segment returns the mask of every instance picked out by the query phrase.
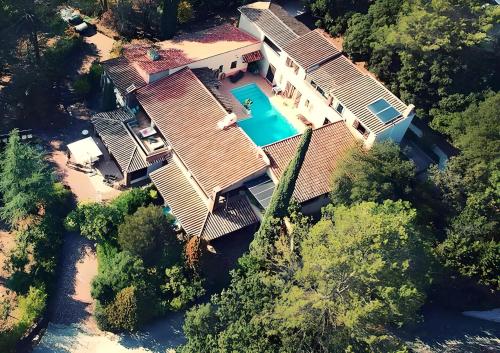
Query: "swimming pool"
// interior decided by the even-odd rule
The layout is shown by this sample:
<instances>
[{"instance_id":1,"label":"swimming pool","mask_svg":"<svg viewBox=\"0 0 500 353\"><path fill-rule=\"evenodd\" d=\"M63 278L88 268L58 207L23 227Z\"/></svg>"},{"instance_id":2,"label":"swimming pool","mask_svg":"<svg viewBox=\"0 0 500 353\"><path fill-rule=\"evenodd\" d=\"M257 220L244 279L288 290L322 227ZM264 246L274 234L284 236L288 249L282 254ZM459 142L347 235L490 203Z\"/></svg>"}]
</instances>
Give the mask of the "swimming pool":
<instances>
[{"instance_id":1,"label":"swimming pool","mask_svg":"<svg viewBox=\"0 0 500 353\"><path fill-rule=\"evenodd\" d=\"M242 105L248 98L252 100L251 111L250 117L239 121L238 124L252 140L256 145L261 146L267 145L284 139L297 134L298 132L287 120L281 113L276 110L262 90L255 84L255 83L251 83L231 90L231 92Z\"/></svg>"}]
</instances>

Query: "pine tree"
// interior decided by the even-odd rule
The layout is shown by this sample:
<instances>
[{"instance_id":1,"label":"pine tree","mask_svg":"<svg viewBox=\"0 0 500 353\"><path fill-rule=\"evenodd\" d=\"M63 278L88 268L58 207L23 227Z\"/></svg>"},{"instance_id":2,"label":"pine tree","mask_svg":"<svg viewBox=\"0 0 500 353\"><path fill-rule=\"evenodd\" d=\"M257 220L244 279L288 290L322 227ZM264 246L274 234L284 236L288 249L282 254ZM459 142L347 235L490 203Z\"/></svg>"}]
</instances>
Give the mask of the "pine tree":
<instances>
[{"instance_id":1,"label":"pine tree","mask_svg":"<svg viewBox=\"0 0 500 353\"><path fill-rule=\"evenodd\" d=\"M53 177L41 153L32 146L22 142L19 135L19 131L15 129L10 134L9 140L2 156L0 176L0 193L2 196L3 205L0 210L0 217L5 221L14 225L29 215L37 213L40 207L44 205L52 189Z\"/></svg>"}]
</instances>

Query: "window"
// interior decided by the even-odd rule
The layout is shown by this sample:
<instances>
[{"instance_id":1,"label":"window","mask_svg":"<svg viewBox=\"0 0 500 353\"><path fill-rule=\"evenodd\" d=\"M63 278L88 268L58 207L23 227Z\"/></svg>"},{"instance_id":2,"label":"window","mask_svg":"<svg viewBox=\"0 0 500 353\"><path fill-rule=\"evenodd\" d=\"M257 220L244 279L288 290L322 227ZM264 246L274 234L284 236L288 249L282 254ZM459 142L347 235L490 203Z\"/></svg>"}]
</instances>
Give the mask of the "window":
<instances>
[{"instance_id":1,"label":"window","mask_svg":"<svg viewBox=\"0 0 500 353\"><path fill-rule=\"evenodd\" d=\"M327 119L329 118L325 118L323 122L323 125L326 125L330 123L331 122Z\"/></svg>"},{"instance_id":2,"label":"window","mask_svg":"<svg viewBox=\"0 0 500 353\"><path fill-rule=\"evenodd\" d=\"M222 65L220 65L218 70L221 74L223 72L224 66Z\"/></svg>"},{"instance_id":3,"label":"window","mask_svg":"<svg viewBox=\"0 0 500 353\"><path fill-rule=\"evenodd\" d=\"M308 99L307 99L304 104L305 107L308 107L310 102L309 101Z\"/></svg>"},{"instance_id":4,"label":"window","mask_svg":"<svg viewBox=\"0 0 500 353\"><path fill-rule=\"evenodd\" d=\"M317 85L316 89L322 96L326 98L326 95L324 91L318 86Z\"/></svg>"},{"instance_id":5,"label":"window","mask_svg":"<svg viewBox=\"0 0 500 353\"><path fill-rule=\"evenodd\" d=\"M338 103L336 107L336 110L341 116L344 108L342 104Z\"/></svg>"},{"instance_id":6,"label":"window","mask_svg":"<svg viewBox=\"0 0 500 353\"><path fill-rule=\"evenodd\" d=\"M230 68L232 69L236 68L237 64L237 61L233 61L231 64Z\"/></svg>"},{"instance_id":7,"label":"window","mask_svg":"<svg viewBox=\"0 0 500 353\"><path fill-rule=\"evenodd\" d=\"M365 139L367 139L369 135L369 133L367 129L357 120L355 120L353 124L353 127L361 134L362 134Z\"/></svg>"},{"instance_id":8,"label":"window","mask_svg":"<svg viewBox=\"0 0 500 353\"><path fill-rule=\"evenodd\" d=\"M265 43L273 50L278 54L282 53L281 52L281 49L275 44L266 36L264 38L264 43Z\"/></svg>"}]
</instances>

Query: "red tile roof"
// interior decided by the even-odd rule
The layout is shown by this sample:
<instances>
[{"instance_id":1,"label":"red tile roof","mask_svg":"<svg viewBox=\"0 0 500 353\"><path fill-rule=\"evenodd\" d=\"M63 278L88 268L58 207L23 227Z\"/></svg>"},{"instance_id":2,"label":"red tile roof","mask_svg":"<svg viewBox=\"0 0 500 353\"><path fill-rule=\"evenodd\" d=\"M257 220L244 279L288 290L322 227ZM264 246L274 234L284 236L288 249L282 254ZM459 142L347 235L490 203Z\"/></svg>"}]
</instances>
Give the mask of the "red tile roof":
<instances>
[{"instance_id":1,"label":"red tile roof","mask_svg":"<svg viewBox=\"0 0 500 353\"><path fill-rule=\"evenodd\" d=\"M327 34L325 34L319 30L314 30L295 39L290 42L282 49L295 61L306 70L313 66L325 61L326 60L335 56L340 55L340 51L332 44L331 40Z\"/></svg>"},{"instance_id":2,"label":"red tile roof","mask_svg":"<svg viewBox=\"0 0 500 353\"><path fill-rule=\"evenodd\" d=\"M147 73L151 74L187 65L193 62L250 45L259 43L259 40L251 35L229 24L225 24L202 31L180 35L171 40L156 43L156 50L159 55L159 59L154 61L148 57L147 52L151 45L145 44L125 46L123 53L125 57Z\"/></svg>"},{"instance_id":3,"label":"red tile roof","mask_svg":"<svg viewBox=\"0 0 500 353\"><path fill-rule=\"evenodd\" d=\"M243 61L243 62L248 63L249 63L260 60L264 57L263 56L260 50L246 54L242 55Z\"/></svg>"},{"instance_id":4,"label":"red tile roof","mask_svg":"<svg viewBox=\"0 0 500 353\"><path fill-rule=\"evenodd\" d=\"M195 179L208 196L217 185L224 189L255 173L263 170L266 166L263 160L259 157L257 149L238 127L233 126L221 131L217 126L217 122L223 119L227 114L220 104L189 68L185 68L174 74L137 90L136 97L147 114L151 118L177 154L193 175Z\"/></svg>"},{"instance_id":5,"label":"red tile roof","mask_svg":"<svg viewBox=\"0 0 500 353\"><path fill-rule=\"evenodd\" d=\"M303 164L299 175L294 193L294 198L301 203L330 192L331 188L330 184L332 174L337 164L341 159L349 148L355 145L355 139L346 126L343 121L328 124L313 131L310 144ZM301 138L301 134L264 147L265 152L267 153L271 161L271 169L276 176L280 179L289 161L295 156L297 147Z\"/></svg>"}]
</instances>

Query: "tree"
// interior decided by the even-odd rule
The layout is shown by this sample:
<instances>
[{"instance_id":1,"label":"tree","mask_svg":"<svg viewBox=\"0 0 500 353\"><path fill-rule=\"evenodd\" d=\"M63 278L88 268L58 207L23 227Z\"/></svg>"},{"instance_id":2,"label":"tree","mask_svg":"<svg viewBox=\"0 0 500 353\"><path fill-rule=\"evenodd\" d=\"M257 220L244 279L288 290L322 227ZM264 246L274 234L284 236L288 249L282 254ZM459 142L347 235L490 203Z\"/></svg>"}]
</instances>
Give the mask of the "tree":
<instances>
[{"instance_id":1,"label":"tree","mask_svg":"<svg viewBox=\"0 0 500 353\"><path fill-rule=\"evenodd\" d=\"M273 244L276 239L276 228L279 228L281 219L287 215L289 205L292 198L298 176L303 162L308 149L312 134L312 129L308 128L303 134L298 146L295 157L290 161L282 175L280 180L273 193L271 200L263 218L259 229L252 244L255 249L260 248L265 252L268 246Z\"/></svg>"},{"instance_id":2,"label":"tree","mask_svg":"<svg viewBox=\"0 0 500 353\"><path fill-rule=\"evenodd\" d=\"M179 265L175 265L165 270L166 279L166 283L162 286L162 290L167 297L169 309L176 311L184 308L195 299L201 297L205 292L202 285L202 282L198 276L191 272L190 272Z\"/></svg>"},{"instance_id":3,"label":"tree","mask_svg":"<svg viewBox=\"0 0 500 353\"><path fill-rule=\"evenodd\" d=\"M498 188L500 177L498 171L500 167L500 159L498 155L500 148L500 128L498 124L498 112L500 108L500 93L489 93L483 102L472 102L468 108L461 112L447 113L436 116L433 125L449 136L454 145L460 149L460 153L449 160L444 171L432 170L431 177L441 191L443 199L452 213L446 239L437 248L445 265L463 275L475 278L480 282L499 289L500 285L497 272L500 262L500 241L498 230L500 219L498 211L500 195Z\"/></svg>"},{"instance_id":4,"label":"tree","mask_svg":"<svg viewBox=\"0 0 500 353\"><path fill-rule=\"evenodd\" d=\"M79 204L76 209L71 212L66 218L65 223L66 227L71 231L78 231L84 236L91 240L101 242L112 240L116 235L116 231L119 224L123 217L117 209L104 204L96 203L90 203L86 204Z\"/></svg>"},{"instance_id":5,"label":"tree","mask_svg":"<svg viewBox=\"0 0 500 353\"><path fill-rule=\"evenodd\" d=\"M392 351L399 346L385 329L387 324L399 327L416 319L420 308L425 299L425 289L429 282L429 250L425 243L416 223L416 212L405 202L386 201L382 204L366 202L351 207L341 206L333 208L334 219L330 220L326 218L315 224L301 246L302 266L295 274L292 286L285 290L273 312L283 333L283 347L291 346L296 351L312 351L319 352L346 351L350 347L355 351L385 352ZM302 332L299 337L294 332Z\"/></svg>"},{"instance_id":6,"label":"tree","mask_svg":"<svg viewBox=\"0 0 500 353\"><path fill-rule=\"evenodd\" d=\"M147 266L156 265L160 262L164 262L168 264L173 264L180 258L181 248L180 243L173 228L173 219L168 216L164 215L161 207L152 206L140 207L133 215L125 217L124 222L119 226L118 233L118 242L121 248L142 259Z\"/></svg>"},{"instance_id":7,"label":"tree","mask_svg":"<svg viewBox=\"0 0 500 353\"><path fill-rule=\"evenodd\" d=\"M388 332L389 327L399 327L417 319L419 309L425 299L425 290L429 282L430 262L429 248L424 241L415 219L417 213L405 201L387 201L380 205L369 201L350 207L329 205L327 214L334 214L333 219L327 216L310 229L306 227L303 240L296 246L298 259L294 267L281 266L287 255L275 254L266 268L261 267L254 251L240 258L239 266L232 274L231 285L208 303L194 308L187 313L184 328L187 341L180 351L184 353L233 352L274 352L278 353L309 352L396 352L402 344Z\"/></svg>"},{"instance_id":8,"label":"tree","mask_svg":"<svg viewBox=\"0 0 500 353\"><path fill-rule=\"evenodd\" d=\"M99 270L98 274L93 280L91 293L93 298L98 300L101 304L106 305L113 301L118 292L127 287L132 285L136 287L144 288L146 286L145 277L146 272L142 260L134 257L128 252L119 252L110 245L99 245L97 248L97 254L99 262Z\"/></svg>"},{"instance_id":9,"label":"tree","mask_svg":"<svg viewBox=\"0 0 500 353\"><path fill-rule=\"evenodd\" d=\"M160 27L162 39L171 39L175 35L176 31L177 22L178 14L178 9L180 0L162 0L162 13Z\"/></svg>"},{"instance_id":10,"label":"tree","mask_svg":"<svg viewBox=\"0 0 500 353\"><path fill-rule=\"evenodd\" d=\"M104 309L104 314L106 322L106 328L111 331L116 332L126 331L130 332L138 329L141 323L140 310L140 302L136 288L132 286L123 289L118 293L114 301Z\"/></svg>"},{"instance_id":11,"label":"tree","mask_svg":"<svg viewBox=\"0 0 500 353\"><path fill-rule=\"evenodd\" d=\"M337 167L332 178L332 191L330 195L333 204L338 205L342 204L347 205L355 204L364 201L382 202L387 199L396 200L400 199L408 200L416 185L416 169L414 163L403 157L399 147L396 143L389 141L376 143L368 152L357 146L351 150Z\"/></svg>"},{"instance_id":12,"label":"tree","mask_svg":"<svg viewBox=\"0 0 500 353\"><path fill-rule=\"evenodd\" d=\"M53 177L42 154L32 146L27 143L21 141L18 130L13 130L10 134L8 143L2 155L2 164L0 174L0 192L2 196L3 205L0 210L0 215L2 219L13 225L15 225L29 215L37 214L40 208L44 206L52 189Z\"/></svg>"}]
</instances>

